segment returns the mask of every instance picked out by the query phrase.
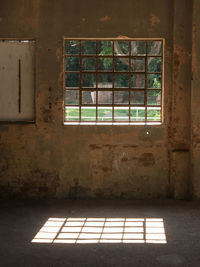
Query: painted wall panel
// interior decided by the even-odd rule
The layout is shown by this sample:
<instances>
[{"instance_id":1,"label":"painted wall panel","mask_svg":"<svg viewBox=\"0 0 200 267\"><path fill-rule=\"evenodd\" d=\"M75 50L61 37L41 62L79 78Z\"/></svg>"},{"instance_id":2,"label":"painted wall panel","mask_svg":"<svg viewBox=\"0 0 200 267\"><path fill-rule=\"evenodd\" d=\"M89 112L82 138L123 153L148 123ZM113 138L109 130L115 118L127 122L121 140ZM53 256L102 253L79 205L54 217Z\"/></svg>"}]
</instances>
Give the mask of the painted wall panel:
<instances>
[{"instance_id":1,"label":"painted wall panel","mask_svg":"<svg viewBox=\"0 0 200 267\"><path fill-rule=\"evenodd\" d=\"M35 42L31 41L21 41L23 42L15 41L5 41L1 40L0 43L0 104L0 121L33 121L34 119L34 58Z\"/></svg>"}]
</instances>

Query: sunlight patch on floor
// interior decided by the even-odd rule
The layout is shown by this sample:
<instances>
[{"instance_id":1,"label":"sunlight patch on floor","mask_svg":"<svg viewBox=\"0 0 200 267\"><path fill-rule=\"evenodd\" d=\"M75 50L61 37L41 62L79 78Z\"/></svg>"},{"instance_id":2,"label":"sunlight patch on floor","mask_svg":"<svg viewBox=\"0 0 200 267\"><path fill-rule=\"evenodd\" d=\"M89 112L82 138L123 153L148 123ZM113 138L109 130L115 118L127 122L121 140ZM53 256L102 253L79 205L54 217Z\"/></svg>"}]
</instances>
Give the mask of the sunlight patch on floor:
<instances>
[{"instance_id":1,"label":"sunlight patch on floor","mask_svg":"<svg viewBox=\"0 0 200 267\"><path fill-rule=\"evenodd\" d=\"M32 241L34 243L64 243L68 244L91 243L151 243L166 244L167 242L165 232L164 223L162 218L49 218L43 226L36 235Z\"/></svg>"}]
</instances>

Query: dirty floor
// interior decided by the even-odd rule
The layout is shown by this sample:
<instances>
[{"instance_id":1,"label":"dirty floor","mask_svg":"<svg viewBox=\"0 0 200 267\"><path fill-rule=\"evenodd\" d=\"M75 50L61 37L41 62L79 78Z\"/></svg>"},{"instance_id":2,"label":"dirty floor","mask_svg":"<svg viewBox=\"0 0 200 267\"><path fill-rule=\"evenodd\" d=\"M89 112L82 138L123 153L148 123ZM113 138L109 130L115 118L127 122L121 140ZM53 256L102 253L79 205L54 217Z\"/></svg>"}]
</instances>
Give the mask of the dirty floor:
<instances>
[{"instance_id":1,"label":"dirty floor","mask_svg":"<svg viewBox=\"0 0 200 267\"><path fill-rule=\"evenodd\" d=\"M170 201L141 201L103 200L47 201L29 202L0 200L0 206L1 210L0 217L0 238L1 242L0 251L0 267L10 266L27 267L59 267L63 266L76 267L90 267L133 266L137 267L146 266L189 266L200 267L200 202ZM83 219L90 228L95 226L100 231L101 225L101 221L103 221L102 231L106 232L110 227L113 232L118 231L118 237L121 235L120 239L116 240L112 232L108 239L104 239L101 231L101 239L98 233L94 242L95 233L80 242L81 238L80 233L75 233L75 238L65 229L81 229L84 238L83 226L79 227ZM61 231L59 224L64 226ZM120 232L123 227L123 236ZM37 232L44 230L42 234ZM61 232L55 234L57 230ZM129 235L131 231L133 235Z\"/></svg>"}]
</instances>

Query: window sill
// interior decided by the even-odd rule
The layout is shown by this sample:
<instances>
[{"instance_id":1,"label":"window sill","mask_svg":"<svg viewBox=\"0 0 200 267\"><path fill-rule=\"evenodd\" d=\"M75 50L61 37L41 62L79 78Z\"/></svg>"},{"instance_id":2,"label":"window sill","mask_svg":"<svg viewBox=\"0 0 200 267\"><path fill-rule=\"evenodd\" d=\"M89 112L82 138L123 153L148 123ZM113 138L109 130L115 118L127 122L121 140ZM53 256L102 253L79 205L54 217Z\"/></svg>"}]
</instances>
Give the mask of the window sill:
<instances>
[{"instance_id":1,"label":"window sill","mask_svg":"<svg viewBox=\"0 0 200 267\"><path fill-rule=\"evenodd\" d=\"M164 123L160 122L105 122L107 123L103 122L64 122L64 125L84 125L88 126L93 125L99 126L100 125L104 125L102 126L109 125L109 126L112 125L123 126L140 125L144 126L149 125L161 125Z\"/></svg>"}]
</instances>

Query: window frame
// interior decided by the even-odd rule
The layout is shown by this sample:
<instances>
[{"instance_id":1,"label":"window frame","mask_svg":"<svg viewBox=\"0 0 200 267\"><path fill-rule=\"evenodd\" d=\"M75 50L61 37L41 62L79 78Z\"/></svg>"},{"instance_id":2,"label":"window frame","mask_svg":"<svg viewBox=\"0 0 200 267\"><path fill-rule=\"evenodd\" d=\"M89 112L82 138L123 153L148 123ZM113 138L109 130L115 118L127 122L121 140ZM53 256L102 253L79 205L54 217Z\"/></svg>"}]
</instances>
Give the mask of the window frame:
<instances>
[{"instance_id":1,"label":"window frame","mask_svg":"<svg viewBox=\"0 0 200 267\"><path fill-rule=\"evenodd\" d=\"M63 105L63 121L64 125L162 125L164 122L164 58L165 38L98 38L73 38L75 37L68 38L64 37L63 40L63 98L64 96ZM103 57L112 58L113 60L112 66L112 71L99 71L97 68L93 71L83 71L79 68L80 78L80 83L82 83L82 73L92 73L96 75L109 73L113 76L121 73L129 75L129 87L120 89L114 87L114 79L112 79L112 88L103 89L97 86L98 82L96 79L96 87L89 88L85 89L80 86L75 90L79 91L79 105L72 105L79 108L79 120L74 121L70 120L66 120L66 107L71 105L66 103L66 91L71 89L66 87L66 73L71 71L66 71L66 58L71 56L77 56L82 62L82 58L95 58L97 63L99 58ZM99 41L112 41L113 50L112 55L98 56L98 48L96 44L96 54L90 55L81 55L81 47L80 50L79 55L67 54L66 51L66 41L71 41L95 41L96 43ZM88 106L81 103L81 94L82 90L90 91L95 91L97 96L95 97L98 101L98 91L112 91L112 104L106 105L98 105L96 100L96 103L92 105L90 103L89 107L96 107L96 120L88 121L81 120L81 111L82 107ZM114 54L114 41L129 41L129 55L121 56L128 58L129 62L129 71L114 71L114 59L121 57ZM130 75L133 74L141 74L141 73L145 75L145 85L143 89L132 88L130 85ZM146 41L146 51L145 55L131 55L131 41ZM98 120L97 109L102 106L103 107L112 107L112 121L104 121ZM147 92L150 90L160 90L160 105L147 105ZM129 116L128 120L114 120L114 107L127 107L129 110ZM148 72L148 58L151 57L155 58L157 57L161 58L161 70L159 73L155 72ZM132 58L145 58L145 70L141 72L137 72L130 69L131 63L130 64ZM131 120L130 113L131 107L136 108L145 108L145 120L141 121ZM129 96L128 99L128 104L114 104L114 91L127 91ZM148 80L148 74L156 74L161 75L161 84L160 88L148 88L147 84ZM152 41L158 41L162 43L161 51L161 55L154 55L148 54L148 42ZM144 92L144 104L139 105L135 105L130 103L130 92ZM153 120L151 121L147 119L147 108L160 108L160 121Z\"/></svg>"}]
</instances>

